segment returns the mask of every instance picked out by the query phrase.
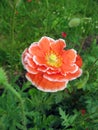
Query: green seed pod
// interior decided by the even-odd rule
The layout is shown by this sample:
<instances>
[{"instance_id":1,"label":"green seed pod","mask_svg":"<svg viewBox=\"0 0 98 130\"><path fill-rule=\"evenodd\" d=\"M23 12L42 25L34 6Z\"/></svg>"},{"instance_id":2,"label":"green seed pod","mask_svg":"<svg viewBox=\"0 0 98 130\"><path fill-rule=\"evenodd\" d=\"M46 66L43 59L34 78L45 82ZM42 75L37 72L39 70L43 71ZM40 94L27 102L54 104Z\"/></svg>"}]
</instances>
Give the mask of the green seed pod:
<instances>
[{"instance_id":1,"label":"green seed pod","mask_svg":"<svg viewBox=\"0 0 98 130\"><path fill-rule=\"evenodd\" d=\"M75 27L79 25L81 21L80 18L72 18L69 22L69 24L68 22L69 27Z\"/></svg>"}]
</instances>

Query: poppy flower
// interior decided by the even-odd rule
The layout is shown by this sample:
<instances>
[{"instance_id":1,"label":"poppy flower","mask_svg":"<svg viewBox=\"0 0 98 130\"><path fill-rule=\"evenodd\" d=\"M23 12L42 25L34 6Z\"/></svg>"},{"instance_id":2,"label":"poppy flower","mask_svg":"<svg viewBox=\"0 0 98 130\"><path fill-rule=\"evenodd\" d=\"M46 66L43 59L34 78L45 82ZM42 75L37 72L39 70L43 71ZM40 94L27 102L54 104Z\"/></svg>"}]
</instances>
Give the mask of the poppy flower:
<instances>
[{"instance_id":1,"label":"poppy flower","mask_svg":"<svg viewBox=\"0 0 98 130\"><path fill-rule=\"evenodd\" d=\"M27 2L32 2L32 0L27 0Z\"/></svg>"},{"instance_id":2,"label":"poppy flower","mask_svg":"<svg viewBox=\"0 0 98 130\"><path fill-rule=\"evenodd\" d=\"M22 56L22 63L24 67L27 71L26 76L27 79L40 90L47 92L54 92L65 89L67 86L68 81L75 79L81 76L82 72L82 69L79 67L82 66L81 58L74 49L65 50L66 44L64 40L62 39L55 40L49 37L44 36L37 42L32 43L29 48L26 48L23 53ZM78 63L77 61L78 58ZM79 62L80 59L80 64Z\"/></svg>"},{"instance_id":3,"label":"poppy flower","mask_svg":"<svg viewBox=\"0 0 98 130\"><path fill-rule=\"evenodd\" d=\"M81 113L83 117L86 113L86 110L84 109L83 110L82 108Z\"/></svg>"},{"instance_id":4,"label":"poppy flower","mask_svg":"<svg viewBox=\"0 0 98 130\"><path fill-rule=\"evenodd\" d=\"M16 11L15 14L18 15L18 11Z\"/></svg>"},{"instance_id":5,"label":"poppy flower","mask_svg":"<svg viewBox=\"0 0 98 130\"><path fill-rule=\"evenodd\" d=\"M61 33L63 34L61 34L63 38L64 38L68 35L64 32Z\"/></svg>"}]
</instances>

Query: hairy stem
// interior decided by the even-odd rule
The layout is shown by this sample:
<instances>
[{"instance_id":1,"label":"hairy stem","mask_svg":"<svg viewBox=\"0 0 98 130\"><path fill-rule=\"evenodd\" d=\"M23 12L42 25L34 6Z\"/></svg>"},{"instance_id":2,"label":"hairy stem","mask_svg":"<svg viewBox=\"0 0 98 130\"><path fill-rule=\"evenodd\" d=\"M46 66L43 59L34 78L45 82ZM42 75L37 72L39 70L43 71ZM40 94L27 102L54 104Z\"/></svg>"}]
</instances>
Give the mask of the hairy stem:
<instances>
[{"instance_id":1,"label":"hairy stem","mask_svg":"<svg viewBox=\"0 0 98 130\"><path fill-rule=\"evenodd\" d=\"M93 64L89 67L88 72L91 72L94 66L98 61L98 57L97 57Z\"/></svg>"},{"instance_id":2,"label":"hairy stem","mask_svg":"<svg viewBox=\"0 0 98 130\"><path fill-rule=\"evenodd\" d=\"M6 86L6 90L7 89L13 93L18 99L20 103L21 107L22 117L23 121L22 119L23 126L23 130L27 130L26 125L26 118L24 108L24 102L21 96L10 84L6 83L4 83L4 86Z\"/></svg>"},{"instance_id":3,"label":"hairy stem","mask_svg":"<svg viewBox=\"0 0 98 130\"><path fill-rule=\"evenodd\" d=\"M83 39L79 49L78 54L80 54L85 43L86 35Z\"/></svg>"},{"instance_id":4,"label":"hairy stem","mask_svg":"<svg viewBox=\"0 0 98 130\"><path fill-rule=\"evenodd\" d=\"M15 27L15 14L16 6L14 4L12 17L11 28L11 40L12 48L15 41L14 31Z\"/></svg>"}]
</instances>

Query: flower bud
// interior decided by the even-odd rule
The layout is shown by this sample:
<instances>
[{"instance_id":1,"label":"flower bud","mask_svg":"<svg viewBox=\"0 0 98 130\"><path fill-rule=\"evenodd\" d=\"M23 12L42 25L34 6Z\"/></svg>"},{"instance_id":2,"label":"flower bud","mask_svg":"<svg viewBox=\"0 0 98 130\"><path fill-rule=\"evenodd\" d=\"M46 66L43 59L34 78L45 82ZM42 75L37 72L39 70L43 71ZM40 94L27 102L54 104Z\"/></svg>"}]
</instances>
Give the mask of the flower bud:
<instances>
[{"instance_id":1,"label":"flower bud","mask_svg":"<svg viewBox=\"0 0 98 130\"><path fill-rule=\"evenodd\" d=\"M74 18L70 20L68 24L70 28L71 27L75 27L79 25L81 21L80 18Z\"/></svg>"}]
</instances>

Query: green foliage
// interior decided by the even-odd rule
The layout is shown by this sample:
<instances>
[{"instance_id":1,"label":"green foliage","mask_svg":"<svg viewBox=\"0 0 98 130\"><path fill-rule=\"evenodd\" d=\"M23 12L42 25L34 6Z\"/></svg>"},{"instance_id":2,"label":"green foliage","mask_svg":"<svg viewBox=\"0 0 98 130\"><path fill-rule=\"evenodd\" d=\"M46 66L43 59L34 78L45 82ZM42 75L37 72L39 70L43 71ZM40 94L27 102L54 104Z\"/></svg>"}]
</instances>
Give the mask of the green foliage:
<instances>
[{"instance_id":1,"label":"green foliage","mask_svg":"<svg viewBox=\"0 0 98 130\"><path fill-rule=\"evenodd\" d=\"M1 84L5 84L6 83L7 85L8 80L7 82L7 77L3 69L1 67L0 70L0 82Z\"/></svg>"},{"instance_id":2,"label":"green foliage","mask_svg":"<svg viewBox=\"0 0 98 130\"><path fill-rule=\"evenodd\" d=\"M70 115L70 116L65 114L65 112L60 108L59 107L59 112L62 119L63 119L62 123L63 127L64 125L66 129L67 128L71 126L74 126L74 123L76 119L77 115L76 114L74 115Z\"/></svg>"},{"instance_id":3,"label":"green foliage","mask_svg":"<svg viewBox=\"0 0 98 130\"><path fill-rule=\"evenodd\" d=\"M78 81L80 82L78 82L74 85L79 89L84 88L84 87L87 83L87 82L89 79L89 73L90 72L86 71L84 73L83 71L82 78Z\"/></svg>"},{"instance_id":4,"label":"green foliage","mask_svg":"<svg viewBox=\"0 0 98 130\"><path fill-rule=\"evenodd\" d=\"M1 0L0 3L0 130L87 130L98 130L98 4L97 0L63 0L59 1L55 0ZM28 47L32 42L37 41L44 35L51 37L55 39L62 38L62 32L65 32L67 35L66 39L67 47L76 49L83 59L83 73L80 78L70 82L65 90L60 92L52 93L48 93L42 92L38 90L28 82L24 76L25 75L23 69L21 62L21 55L24 49ZM81 113L84 109L85 114Z\"/></svg>"},{"instance_id":5,"label":"green foliage","mask_svg":"<svg viewBox=\"0 0 98 130\"><path fill-rule=\"evenodd\" d=\"M17 128L17 124L21 124L19 125L23 128L22 129L26 130L25 115L24 109L24 105L23 100L20 95L13 87L13 86L10 85L7 80L8 79L6 75L6 74L2 68L0 68L0 86L1 84L4 88L4 89L8 91L7 94L5 90L5 94L4 92L3 96L0 97L0 113L1 125L2 123L1 127L5 126L6 126L6 128L4 127L4 130L6 130L10 128L11 130L15 129L16 130ZM18 101L17 101L15 97L17 97ZM5 124L6 121L6 125Z\"/></svg>"}]
</instances>

